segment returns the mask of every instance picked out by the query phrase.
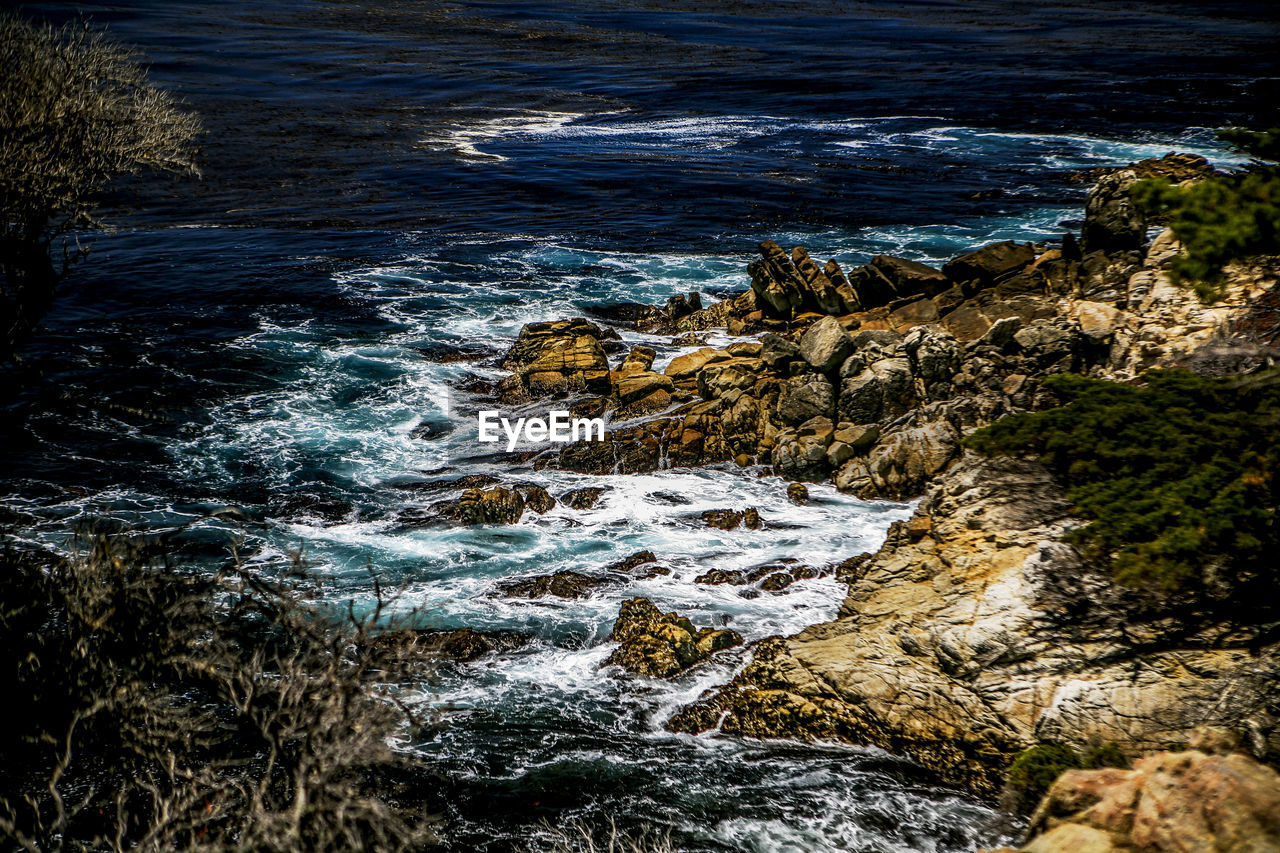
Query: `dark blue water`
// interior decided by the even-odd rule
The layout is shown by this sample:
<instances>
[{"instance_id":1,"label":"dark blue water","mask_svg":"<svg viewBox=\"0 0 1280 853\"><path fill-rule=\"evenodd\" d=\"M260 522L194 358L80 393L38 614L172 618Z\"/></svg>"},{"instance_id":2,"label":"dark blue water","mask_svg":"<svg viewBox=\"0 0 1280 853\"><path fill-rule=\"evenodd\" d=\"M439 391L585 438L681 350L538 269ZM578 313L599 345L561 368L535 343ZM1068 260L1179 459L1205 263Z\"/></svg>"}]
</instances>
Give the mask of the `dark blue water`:
<instances>
[{"instance_id":1,"label":"dark blue water","mask_svg":"<svg viewBox=\"0 0 1280 853\"><path fill-rule=\"evenodd\" d=\"M1279 32L1270 3L1166 3L1137 8L1110 3L903 2L297 3L28 3L28 9L60 20L80 8L144 51L156 80L180 92L206 121L202 180L131 179L103 201L116 232L99 237L21 368L7 371L0 504L20 536L58 546L77 525L108 520L142 529L192 523L183 545L191 559L218 559L232 536L252 562L269 571L302 547L337 601L370 599L366 565L407 586L404 607L421 607L423 625L516 628L534 636L530 647L445 674L419 692L442 725L406 740L444 773L456 848L502 850L537 837L536 823L579 818L671 830L682 850L960 851L998 842L997 814L877 750L664 735L660 726L675 707L731 675L740 655L666 685L600 671L618 602L635 594L754 638L793 631L834 614L842 589L827 578L754 599L691 581L708 567L744 568L794 554L823 565L874 547L909 506L859 502L820 486L810 507L791 506L779 481L728 468L595 478L526 468L476 453L465 426L478 402L471 383L501 377L492 361L526 322L575 315L617 299L655 303L690 289L714 298L742 287L754 243L769 237L851 265L882 251L935 262L989 239L1056 240L1078 218L1085 170L1180 149L1232 163L1209 129L1225 124L1276 124ZM431 483L474 472L538 481L555 493L583 484L610 489L595 510L557 510L506 529L408 529L398 516L449 493ZM589 572L644 547L674 571L575 602L514 602L493 594L499 579L569 568ZM696 520L703 508L758 505L770 528L757 533L709 534ZM245 530L205 516L230 504L255 521ZM681 351L668 341L626 332L668 358Z\"/></svg>"}]
</instances>

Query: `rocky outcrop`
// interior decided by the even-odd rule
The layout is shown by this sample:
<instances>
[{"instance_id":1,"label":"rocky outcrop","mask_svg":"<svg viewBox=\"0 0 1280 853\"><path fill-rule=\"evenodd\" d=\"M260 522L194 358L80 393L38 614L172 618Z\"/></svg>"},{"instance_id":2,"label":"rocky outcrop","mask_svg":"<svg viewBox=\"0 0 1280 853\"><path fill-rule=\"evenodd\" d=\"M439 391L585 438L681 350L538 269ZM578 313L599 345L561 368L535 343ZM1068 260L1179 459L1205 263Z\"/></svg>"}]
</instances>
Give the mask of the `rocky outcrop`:
<instances>
[{"instance_id":1,"label":"rocky outcrop","mask_svg":"<svg viewBox=\"0 0 1280 853\"><path fill-rule=\"evenodd\" d=\"M1136 761L1131 769L1068 770L1057 779L1032 818L1028 841L1020 853L1251 853L1280 850L1280 773L1226 747L1213 751L1198 743L1196 748L1180 752L1158 752ZM1192 740L1205 740L1199 732Z\"/></svg>"},{"instance_id":2,"label":"rocky outcrop","mask_svg":"<svg viewBox=\"0 0 1280 853\"><path fill-rule=\"evenodd\" d=\"M606 392L609 387L609 364L602 342L606 337L606 331L583 318L527 324L523 327L516 341L499 364L504 368L515 372L499 386L500 397L506 402L511 403L551 396L563 396L580 391Z\"/></svg>"},{"instance_id":3,"label":"rocky outcrop","mask_svg":"<svg viewBox=\"0 0 1280 853\"><path fill-rule=\"evenodd\" d=\"M1252 733L1257 751L1280 750L1272 709L1280 699L1280 651L1275 644L1258 646L1254 634L1235 625L1179 634L1176 622L1141 616L1142 605L1112 583L1108 572L1088 566L1061 537L1075 524L1062 491L1038 463L966 458L934 481L910 523L894 525L881 552L851 568L849 594L836 621L811 627L792 638L762 642L753 660L729 686L682 710L668 724L675 730L697 732L718 726L725 733L767 737L834 738L877 745L912 757L948 781L994 795L1014 755L1036 742L1051 741L1084 749L1110 742L1132 755L1183 741L1193 725L1209 722Z\"/></svg>"},{"instance_id":4,"label":"rocky outcrop","mask_svg":"<svg viewBox=\"0 0 1280 853\"><path fill-rule=\"evenodd\" d=\"M459 498L435 503L430 508L437 516L461 524L513 524L519 521L525 511L525 501L517 490L499 486L488 489L467 488Z\"/></svg>"},{"instance_id":5,"label":"rocky outcrop","mask_svg":"<svg viewBox=\"0 0 1280 853\"><path fill-rule=\"evenodd\" d=\"M663 613L646 598L634 598L623 602L610 639L621 644L606 659L606 665L617 665L633 673L654 677L671 677L711 657L715 652L742 644L742 638L737 632L727 629L697 628L686 618L673 613Z\"/></svg>"}]
</instances>

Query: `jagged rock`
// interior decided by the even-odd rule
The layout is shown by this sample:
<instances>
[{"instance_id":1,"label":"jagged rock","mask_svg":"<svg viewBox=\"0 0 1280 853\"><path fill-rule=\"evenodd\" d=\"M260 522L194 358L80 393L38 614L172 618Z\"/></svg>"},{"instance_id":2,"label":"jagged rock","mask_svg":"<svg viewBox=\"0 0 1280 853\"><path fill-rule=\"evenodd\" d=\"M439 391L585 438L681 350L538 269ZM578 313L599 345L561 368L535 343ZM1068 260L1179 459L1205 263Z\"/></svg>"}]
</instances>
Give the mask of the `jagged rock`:
<instances>
[{"instance_id":1,"label":"jagged rock","mask_svg":"<svg viewBox=\"0 0 1280 853\"><path fill-rule=\"evenodd\" d=\"M905 499L920 494L931 477L945 467L959 452L959 435L947 421L933 421L922 426L887 434L864 458L850 459L837 475L836 484L839 489L867 498Z\"/></svg>"},{"instance_id":2,"label":"jagged rock","mask_svg":"<svg viewBox=\"0 0 1280 853\"><path fill-rule=\"evenodd\" d=\"M1154 753L1135 762L1133 769L1067 770L1056 780L1032 820L1029 840L1022 853L1077 853L1096 850L1103 853L1246 853L1280 850L1280 774L1242 754L1209 754L1196 750Z\"/></svg>"},{"instance_id":3,"label":"jagged rock","mask_svg":"<svg viewBox=\"0 0 1280 853\"><path fill-rule=\"evenodd\" d=\"M621 373L629 373L649 371L656 356L655 350L649 347L637 345L630 350L618 369Z\"/></svg>"},{"instance_id":4,"label":"jagged rock","mask_svg":"<svg viewBox=\"0 0 1280 853\"><path fill-rule=\"evenodd\" d=\"M710 658L715 652L742 644L742 638L737 632L727 629L697 628L686 618L673 613L664 614L646 598L633 598L622 603L610 639L621 644L606 660L605 665L616 665L635 673L653 677L671 677L695 664Z\"/></svg>"},{"instance_id":5,"label":"jagged rock","mask_svg":"<svg viewBox=\"0 0 1280 853\"><path fill-rule=\"evenodd\" d=\"M564 598L582 598L588 596L596 588L606 584L607 580L568 570L546 575L539 575L498 582L497 588L500 593L508 597L519 598L537 598L549 596Z\"/></svg>"},{"instance_id":6,"label":"jagged rock","mask_svg":"<svg viewBox=\"0 0 1280 853\"><path fill-rule=\"evenodd\" d=\"M406 629L379 634L371 639L367 645L377 658L396 660L419 659L428 663L442 659L468 663L489 653L509 651L523 647L529 640L528 636L512 631L477 631L469 627L453 630L436 630Z\"/></svg>"},{"instance_id":7,"label":"jagged rock","mask_svg":"<svg viewBox=\"0 0 1280 853\"><path fill-rule=\"evenodd\" d=\"M1088 194L1085 206L1085 223L1083 229L1082 248L1085 255L1097 251L1108 253L1140 250L1145 242L1146 224L1145 219L1132 200L1130 192L1138 174L1132 169L1123 169L1102 177Z\"/></svg>"},{"instance_id":8,"label":"jagged rock","mask_svg":"<svg viewBox=\"0 0 1280 853\"><path fill-rule=\"evenodd\" d=\"M472 488L465 490L459 498L435 503L431 508L438 516L463 524L513 524L519 521L525 509L525 502L517 491L502 487L496 487L485 490Z\"/></svg>"},{"instance_id":9,"label":"jagged rock","mask_svg":"<svg viewBox=\"0 0 1280 853\"><path fill-rule=\"evenodd\" d=\"M675 391L675 385L668 376L644 370L632 372L615 374L614 387L619 406L624 406L649 397L658 392L668 395Z\"/></svg>"},{"instance_id":10,"label":"jagged rock","mask_svg":"<svg viewBox=\"0 0 1280 853\"><path fill-rule=\"evenodd\" d=\"M887 358L875 362L857 375L842 381L837 410L840 420L858 424L872 423L886 417L904 413L916 403L914 383L909 361L904 358Z\"/></svg>"},{"instance_id":11,"label":"jagged rock","mask_svg":"<svg viewBox=\"0 0 1280 853\"><path fill-rule=\"evenodd\" d=\"M920 381L925 396L936 399L950 397L952 378L959 371L963 358L963 350L954 337L946 331L931 327L919 327L908 333L903 342L903 348L908 357L911 371Z\"/></svg>"},{"instance_id":12,"label":"jagged rock","mask_svg":"<svg viewBox=\"0 0 1280 853\"><path fill-rule=\"evenodd\" d=\"M817 321L802 336L799 345L800 354L814 370L823 373L836 369L854 350L853 341L839 322L833 317L827 316Z\"/></svg>"},{"instance_id":13,"label":"jagged rock","mask_svg":"<svg viewBox=\"0 0 1280 853\"><path fill-rule=\"evenodd\" d=\"M895 296L899 298L921 295L931 297L950 288L953 284L943 272L922 263L885 255L879 255L872 259L871 264L892 284Z\"/></svg>"},{"instance_id":14,"label":"jagged rock","mask_svg":"<svg viewBox=\"0 0 1280 853\"><path fill-rule=\"evenodd\" d=\"M751 286L757 302L774 316L790 319L800 310L804 302L805 284L791 260L776 242L764 240L758 248L763 258L749 265L748 271L751 276Z\"/></svg>"},{"instance_id":15,"label":"jagged rock","mask_svg":"<svg viewBox=\"0 0 1280 853\"><path fill-rule=\"evenodd\" d=\"M736 529L743 522L743 513L727 509L713 509L702 512L700 517L708 526L728 531Z\"/></svg>"},{"instance_id":16,"label":"jagged rock","mask_svg":"<svg viewBox=\"0 0 1280 853\"><path fill-rule=\"evenodd\" d=\"M1032 244L1019 244L1012 241L1003 241L988 245L953 259L943 266L943 272L951 280L957 282L976 282L979 287L985 287L995 283L1004 277L1015 273L1033 262L1037 256Z\"/></svg>"},{"instance_id":17,"label":"jagged rock","mask_svg":"<svg viewBox=\"0 0 1280 853\"><path fill-rule=\"evenodd\" d=\"M716 362L729 360L733 357L726 351L707 347L675 358L667 366L664 371L665 375L673 380L692 379L706 366Z\"/></svg>"},{"instance_id":18,"label":"jagged rock","mask_svg":"<svg viewBox=\"0 0 1280 853\"><path fill-rule=\"evenodd\" d=\"M640 566L657 562L657 559L653 552L648 550L642 550L631 555L606 567L605 571L620 573L630 573Z\"/></svg>"},{"instance_id":19,"label":"jagged rock","mask_svg":"<svg viewBox=\"0 0 1280 853\"><path fill-rule=\"evenodd\" d=\"M568 507L579 510L592 509L606 490L598 487L586 487L571 490L561 495L560 500Z\"/></svg>"},{"instance_id":20,"label":"jagged rock","mask_svg":"<svg viewBox=\"0 0 1280 853\"><path fill-rule=\"evenodd\" d=\"M777 405L778 421L787 425L797 425L818 416L831 418L835 411L835 391L830 381L820 373L809 373L789 378L782 384Z\"/></svg>"},{"instance_id":21,"label":"jagged rock","mask_svg":"<svg viewBox=\"0 0 1280 853\"><path fill-rule=\"evenodd\" d=\"M695 577L694 582L709 585L746 585L749 581L745 572L737 570L730 570L714 569Z\"/></svg>"},{"instance_id":22,"label":"jagged rock","mask_svg":"<svg viewBox=\"0 0 1280 853\"><path fill-rule=\"evenodd\" d=\"M804 359L797 344L790 340L774 333L766 333L761 339L762 349L759 356L770 369L786 373L788 363Z\"/></svg>"},{"instance_id":23,"label":"jagged rock","mask_svg":"<svg viewBox=\"0 0 1280 853\"><path fill-rule=\"evenodd\" d=\"M599 341L603 335L603 330L598 326L582 318L533 323L523 326L515 342L499 364L503 369L517 371L528 367L540 358L547 347L566 340L571 341L580 337L590 337Z\"/></svg>"},{"instance_id":24,"label":"jagged rock","mask_svg":"<svg viewBox=\"0 0 1280 853\"><path fill-rule=\"evenodd\" d=\"M743 524L746 528L754 530L759 529L764 525L756 507L748 507L743 514Z\"/></svg>"},{"instance_id":25,"label":"jagged rock","mask_svg":"<svg viewBox=\"0 0 1280 853\"><path fill-rule=\"evenodd\" d=\"M787 490L787 496L794 504L801 505L807 504L809 499L809 493L807 487L800 483L796 482L788 485Z\"/></svg>"},{"instance_id":26,"label":"jagged rock","mask_svg":"<svg viewBox=\"0 0 1280 853\"><path fill-rule=\"evenodd\" d=\"M536 484L528 483L520 483L513 486L516 492L523 498L525 508L539 514L544 514L552 510L556 505L556 500L550 496L546 489Z\"/></svg>"},{"instance_id":27,"label":"jagged rock","mask_svg":"<svg viewBox=\"0 0 1280 853\"><path fill-rule=\"evenodd\" d=\"M728 360L710 363L697 374L697 389L701 397L708 400L721 397L733 390L751 390L758 380L763 369L763 362L759 359L747 357L733 357Z\"/></svg>"},{"instance_id":28,"label":"jagged rock","mask_svg":"<svg viewBox=\"0 0 1280 853\"><path fill-rule=\"evenodd\" d=\"M501 362L502 367L516 371L513 376L499 385L500 397L508 402L551 396L563 396L571 392L584 390L604 393L609 390L608 360L601 342L608 334L585 319L577 319L525 324L516 341Z\"/></svg>"}]
</instances>

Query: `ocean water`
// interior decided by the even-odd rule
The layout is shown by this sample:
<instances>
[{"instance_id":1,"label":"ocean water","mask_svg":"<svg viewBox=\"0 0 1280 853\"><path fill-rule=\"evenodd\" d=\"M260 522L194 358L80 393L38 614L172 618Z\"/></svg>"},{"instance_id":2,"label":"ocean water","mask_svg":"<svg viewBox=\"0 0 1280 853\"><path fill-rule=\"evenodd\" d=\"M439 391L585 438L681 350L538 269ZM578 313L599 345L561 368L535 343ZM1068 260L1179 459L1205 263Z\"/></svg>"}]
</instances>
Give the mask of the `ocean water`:
<instances>
[{"instance_id":1,"label":"ocean water","mask_svg":"<svg viewBox=\"0 0 1280 853\"><path fill-rule=\"evenodd\" d=\"M83 10L143 51L157 80L180 91L207 123L201 181L131 180L103 201L116 230L98 237L21 369L7 371L0 504L14 535L60 548L79 525L112 523L146 531L187 524L183 555L216 564L232 541L255 567L273 572L301 549L334 604L370 602L369 568L403 590L399 606L422 626L522 630L529 646L438 673L414 694L438 723L399 744L429 757L450 800L450 841L457 850L537 848L541 824L578 820L670 832L682 851L967 851L1001 842L1004 825L993 806L941 786L911 763L871 748L668 735L661 726L677 707L729 678L746 657L738 650L669 683L601 669L619 602L641 594L702 624L732 626L749 640L793 632L834 615L843 591L830 576L752 597L692 580L709 568L748 568L791 557L822 567L875 547L911 505L860 501L816 485L809 506L792 506L782 481L730 466L596 477L535 468L474 441L475 382L501 378L496 360L526 322L574 316L616 301L656 302L693 290L709 301L745 287L754 244L768 237L853 266L882 251L935 263L993 239L1052 241L1077 226L1087 170L1182 149L1238 164L1213 138L1213 126L1275 122L1278 28L1268 3L1169 3L1135 12L1108 3L896 2L325 3L34 3L27 10L59 19ZM448 483L471 473L542 484L554 495L585 485L606 489L592 510L557 509L508 527L448 528L408 525L403 515L456 492ZM566 569L590 572L647 548L672 574L606 587L585 600L513 600L496 593L499 580ZM765 529L724 533L700 525L703 509L759 507ZM660 364L681 352L666 340L623 330L625 341L656 346ZM210 517L224 507L238 507L247 525Z\"/></svg>"}]
</instances>

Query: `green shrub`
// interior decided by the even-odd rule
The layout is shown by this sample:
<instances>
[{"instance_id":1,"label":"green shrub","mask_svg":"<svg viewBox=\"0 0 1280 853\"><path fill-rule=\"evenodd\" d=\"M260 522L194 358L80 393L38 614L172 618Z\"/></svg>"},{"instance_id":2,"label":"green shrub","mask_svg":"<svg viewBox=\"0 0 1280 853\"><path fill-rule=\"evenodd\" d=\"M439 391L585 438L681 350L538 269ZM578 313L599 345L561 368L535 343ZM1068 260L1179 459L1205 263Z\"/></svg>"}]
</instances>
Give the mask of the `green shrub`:
<instances>
[{"instance_id":1,"label":"green shrub","mask_svg":"<svg viewBox=\"0 0 1280 853\"><path fill-rule=\"evenodd\" d=\"M1166 218L1175 235L1185 248L1185 253L1171 260L1170 272L1174 279L1191 284L1203 301L1209 302L1221 297L1221 274L1224 266L1234 260L1256 254L1280 251L1280 167L1257 161L1245 170L1213 176L1184 187L1175 185L1164 179L1150 179L1137 182L1132 189L1133 200L1146 214ZM1257 132L1232 127L1221 132L1220 137L1257 158L1268 160L1280 159L1280 128Z\"/></svg>"},{"instance_id":2,"label":"green shrub","mask_svg":"<svg viewBox=\"0 0 1280 853\"><path fill-rule=\"evenodd\" d=\"M1081 766L1087 769L1110 768L1128 769L1130 765L1129 759L1122 749L1114 742L1108 742L1089 751L1081 762Z\"/></svg>"},{"instance_id":3,"label":"green shrub","mask_svg":"<svg viewBox=\"0 0 1280 853\"><path fill-rule=\"evenodd\" d=\"M1075 512L1090 522L1068 536L1089 559L1109 561L1120 584L1190 593L1202 603L1208 598L1238 608L1271 609L1280 566L1274 556L1280 543L1276 528L1277 484L1274 475L1280 463L1280 385L1276 371L1255 377L1210 379L1183 371L1152 371L1141 385L1126 385L1069 374L1047 377L1045 385L1066 403L1056 409L1010 416L970 435L964 445L984 455L1037 455L1066 487Z\"/></svg>"},{"instance_id":4,"label":"green shrub","mask_svg":"<svg viewBox=\"0 0 1280 853\"><path fill-rule=\"evenodd\" d=\"M1006 800L1018 811L1030 811L1048 791L1054 782L1063 771L1081 767L1079 756L1067 746L1052 744L1041 744L1029 748L1018 755L1010 767L1006 783Z\"/></svg>"}]
</instances>

